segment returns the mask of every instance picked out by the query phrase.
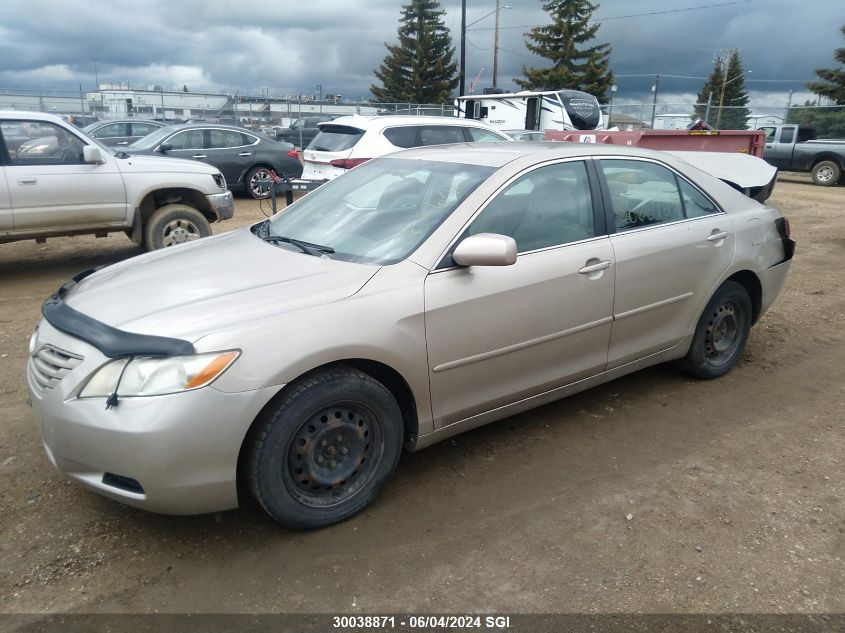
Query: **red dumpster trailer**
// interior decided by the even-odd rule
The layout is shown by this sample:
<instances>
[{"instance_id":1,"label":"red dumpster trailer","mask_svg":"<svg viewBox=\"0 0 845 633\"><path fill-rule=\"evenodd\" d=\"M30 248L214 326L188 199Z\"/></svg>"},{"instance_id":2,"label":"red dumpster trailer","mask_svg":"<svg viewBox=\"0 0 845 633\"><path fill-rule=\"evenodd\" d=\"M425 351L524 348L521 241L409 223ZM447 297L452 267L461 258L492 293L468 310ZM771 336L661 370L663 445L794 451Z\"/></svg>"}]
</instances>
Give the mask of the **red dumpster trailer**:
<instances>
[{"instance_id":1,"label":"red dumpster trailer","mask_svg":"<svg viewBox=\"0 0 845 633\"><path fill-rule=\"evenodd\" d=\"M641 147L664 151L700 151L748 154L762 158L765 145L765 132L755 130L653 130L619 131L594 130L590 131L573 131L545 130L545 140L591 143L598 143Z\"/></svg>"},{"instance_id":2,"label":"red dumpster trailer","mask_svg":"<svg viewBox=\"0 0 845 633\"><path fill-rule=\"evenodd\" d=\"M577 131L545 130L545 140L550 141L593 143L642 147L655 150L671 152L723 181L749 196L763 202L770 196L776 180L777 170L762 159L765 143L765 132L755 130L659 130L613 131L601 130Z\"/></svg>"}]
</instances>

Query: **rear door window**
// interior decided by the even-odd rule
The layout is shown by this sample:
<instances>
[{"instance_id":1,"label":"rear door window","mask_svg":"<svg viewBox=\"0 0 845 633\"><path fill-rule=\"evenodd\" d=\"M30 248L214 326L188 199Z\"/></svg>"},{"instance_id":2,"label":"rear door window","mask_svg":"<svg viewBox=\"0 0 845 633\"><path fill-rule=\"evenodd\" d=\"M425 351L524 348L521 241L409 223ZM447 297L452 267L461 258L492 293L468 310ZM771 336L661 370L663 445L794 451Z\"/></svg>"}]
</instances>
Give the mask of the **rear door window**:
<instances>
[{"instance_id":1,"label":"rear door window","mask_svg":"<svg viewBox=\"0 0 845 633\"><path fill-rule=\"evenodd\" d=\"M219 129L210 129L210 138L209 149L220 149L237 147L245 145L243 135L239 132L231 130Z\"/></svg>"},{"instance_id":2,"label":"rear door window","mask_svg":"<svg viewBox=\"0 0 845 633\"><path fill-rule=\"evenodd\" d=\"M663 166L645 161L631 160L603 159L601 165L607 184L617 232L684 219L683 205L678 185L673 172Z\"/></svg>"},{"instance_id":3,"label":"rear door window","mask_svg":"<svg viewBox=\"0 0 845 633\"><path fill-rule=\"evenodd\" d=\"M307 149L318 151L344 151L352 148L364 134L364 131L353 127L337 125L322 125L320 130L308 146Z\"/></svg>"},{"instance_id":4,"label":"rear door window","mask_svg":"<svg viewBox=\"0 0 845 633\"><path fill-rule=\"evenodd\" d=\"M384 135L390 143L397 147L404 148L409 148L419 146L418 136L419 126L405 126L399 127L388 128L384 131Z\"/></svg>"},{"instance_id":5,"label":"rear door window","mask_svg":"<svg viewBox=\"0 0 845 633\"><path fill-rule=\"evenodd\" d=\"M788 128L782 128L781 130L779 142L783 143L793 143L795 128L790 127Z\"/></svg>"}]
</instances>

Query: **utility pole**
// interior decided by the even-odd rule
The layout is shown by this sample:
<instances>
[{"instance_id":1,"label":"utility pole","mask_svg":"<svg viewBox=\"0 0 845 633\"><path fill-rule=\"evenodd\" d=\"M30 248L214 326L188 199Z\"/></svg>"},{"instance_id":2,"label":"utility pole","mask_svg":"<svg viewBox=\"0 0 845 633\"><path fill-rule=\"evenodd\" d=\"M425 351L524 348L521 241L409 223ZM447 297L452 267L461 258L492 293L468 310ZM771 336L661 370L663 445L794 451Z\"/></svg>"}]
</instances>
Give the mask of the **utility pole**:
<instances>
[{"instance_id":1,"label":"utility pole","mask_svg":"<svg viewBox=\"0 0 845 633\"><path fill-rule=\"evenodd\" d=\"M656 112L656 105L658 96L660 79L660 75L656 74L655 84L653 88L654 95L653 98L653 107L651 121L651 128L654 129L655 118Z\"/></svg>"},{"instance_id":2,"label":"utility pole","mask_svg":"<svg viewBox=\"0 0 845 633\"><path fill-rule=\"evenodd\" d=\"M96 57L91 57L91 59L94 63L95 77L95 90L99 91L99 84L98 69L97 64L98 58Z\"/></svg>"},{"instance_id":3,"label":"utility pole","mask_svg":"<svg viewBox=\"0 0 845 633\"><path fill-rule=\"evenodd\" d=\"M80 82L79 86L80 96L80 114L82 115L86 114L85 113L83 94L82 85Z\"/></svg>"},{"instance_id":4,"label":"utility pole","mask_svg":"<svg viewBox=\"0 0 845 633\"><path fill-rule=\"evenodd\" d=\"M794 90L789 90L788 96L788 100L783 121L784 124L788 123L789 114L790 112L791 106Z\"/></svg>"},{"instance_id":5,"label":"utility pole","mask_svg":"<svg viewBox=\"0 0 845 633\"><path fill-rule=\"evenodd\" d=\"M729 71L731 58L734 53L734 50L729 50L724 63L723 78L723 82L720 93L719 108L715 127L719 130L721 121L726 87L728 80L727 76Z\"/></svg>"},{"instance_id":6,"label":"utility pole","mask_svg":"<svg viewBox=\"0 0 845 633\"><path fill-rule=\"evenodd\" d=\"M496 0L495 18L494 41L494 51L492 77L492 87L497 88L498 58L499 34L500 5L500 1Z\"/></svg>"},{"instance_id":7,"label":"utility pole","mask_svg":"<svg viewBox=\"0 0 845 633\"><path fill-rule=\"evenodd\" d=\"M608 113L608 120L606 126L607 129L610 129L612 126L612 112L614 95L618 88L616 84L612 84L610 90L611 92L610 97L610 101Z\"/></svg>"},{"instance_id":8,"label":"utility pole","mask_svg":"<svg viewBox=\"0 0 845 633\"><path fill-rule=\"evenodd\" d=\"M466 47L466 0L462 0L461 13L461 27L460 46L461 50L460 57L460 67L459 96L463 96L465 93L465 71L466 57L465 53Z\"/></svg>"},{"instance_id":9,"label":"utility pole","mask_svg":"<svg viewBox=\"0 0 845 633\"><path fill-rule=\"evenodd\" d=\"M713 93L711 90L708 95L707 107L706 107L704 123L709 126L709 120L711 107L712 103Z\"/></svg>"}]
</instances>

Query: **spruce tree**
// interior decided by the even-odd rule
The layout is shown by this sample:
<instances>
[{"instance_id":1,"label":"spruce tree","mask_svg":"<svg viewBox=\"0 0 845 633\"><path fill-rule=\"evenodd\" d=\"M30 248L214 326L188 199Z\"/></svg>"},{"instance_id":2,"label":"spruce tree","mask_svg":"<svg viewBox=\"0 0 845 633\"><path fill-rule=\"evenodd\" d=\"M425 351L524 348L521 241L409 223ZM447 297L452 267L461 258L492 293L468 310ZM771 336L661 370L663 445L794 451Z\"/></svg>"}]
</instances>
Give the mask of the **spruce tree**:
<instances>
[{"instance_id":1,"label":"spruce tree","mask_svg":"<svg viewBox=\"0 0 845 633\"><path fill-rule=\"evenodd\" d=\"M727 68L727 84L722 59L716 60L713 71L707 79L697 97L697 103L694 109L694 117L704 120L706 116L708 96L712 91L712 98L709 119L705 122L715 128L717 123L720 129L746 129L750 111L747 107L750 99L745 87L742 66L738 52L733 51L729 53ZM721 117L719 113L720 99L724 88Z\"/></svg>"},{"instance_id":2,"label":"spruce tree","mask_svg":"<svg viewBox=\"0 0 845 633\"><path fill-rule=\"evenodd\" d=\"M807 86L809 90L818 95L826 97L832 100L838 105L845 105L845 68L840 67L835 69L816 69L815 74L819 77L820 81L814 82L809 82ZM845 47L835 49L834 54L835 60L845 65ZM845 25L842 25L841 30L845 36Z\"/></svg>"},{"instance_id":3,"label":"spruce tree","mask_svg":"<svg viewBox=\"0 0 845 633\"><path fill-rule=\"evenodd\" d=\"M457 66L454 60L455 50L451 43L450 34L443 20L445 12L441 8L438 0L413 0L402 7L398 35L398 45L385 44L389 52L375 74L382 85L372 85L370 89L377 102L451 103L451 92L458 86Z\"/></svg>"},{"instance_id":4,"label":"spruce tree","mask_svg":"<svg viewBox=\"0 0 845 633\"><path fill-rule=\"evenodd\" d=\"M606 98L613 83L613 75L609 68L610 44L600 44L586 45L594 40L600 24L590 24L591 16L598 6L587 0L546 0L542 8L551 15L552 20L550 24L533 28L526 36L526 47L537 55L551 61L551 66L543 68L523 67L523 79L515 79L516 83L523 88L531 90L579 89L594 95L601 101Z\"/></svg>"}]
</instances>

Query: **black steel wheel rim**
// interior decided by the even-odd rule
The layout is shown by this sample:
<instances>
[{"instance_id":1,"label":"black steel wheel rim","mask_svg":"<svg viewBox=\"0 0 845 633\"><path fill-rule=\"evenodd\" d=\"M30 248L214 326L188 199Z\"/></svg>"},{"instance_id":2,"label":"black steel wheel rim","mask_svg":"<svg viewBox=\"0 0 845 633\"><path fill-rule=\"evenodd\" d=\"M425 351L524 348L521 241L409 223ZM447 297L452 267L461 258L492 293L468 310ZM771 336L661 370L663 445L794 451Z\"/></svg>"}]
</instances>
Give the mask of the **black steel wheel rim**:
<instances>
[{"instance_id":1,"label":"black steel wheel rim","mask_svg":"<svg viewBox=\"0 0 845 633\"><path fill-rule=\"evenodd\" d=\"M725 301L716 307L711 314L708 323L705 333L705 356L712 365L723 365L731 361L737 352L742 340L742 330L744 323L744 314L742 308L736 303L732 301Z\"/></svg>"},{"instance_id":2,"label":"black steel wheel rim","mask_svg":"<svg viewBox=\"0 0 845 633\"><path fill-rule=\"evenodd\" d=\"M323 408L307 418L298 428L289 444L284 476L285 483L289 491L299 502L311 507L324 508L340 504L351 498L371 480L381 459L384 449L384 435L381 421L369 408L359 403L344 402Z\"/></svg>"},{"instance_id":3,"label":"black steel wheel rim","mask_svg":"<svg viewBox=\"0 0 845 633\"><path fill-rule=\"evenodd\" d=\"M264 198L269 197L269 191L263 191L258 183L261 180L265 180L270 178L270 171L262 168L255 171L252 175L249 183L253 196L257 198Z\"/></svg>"}]
</instances>

